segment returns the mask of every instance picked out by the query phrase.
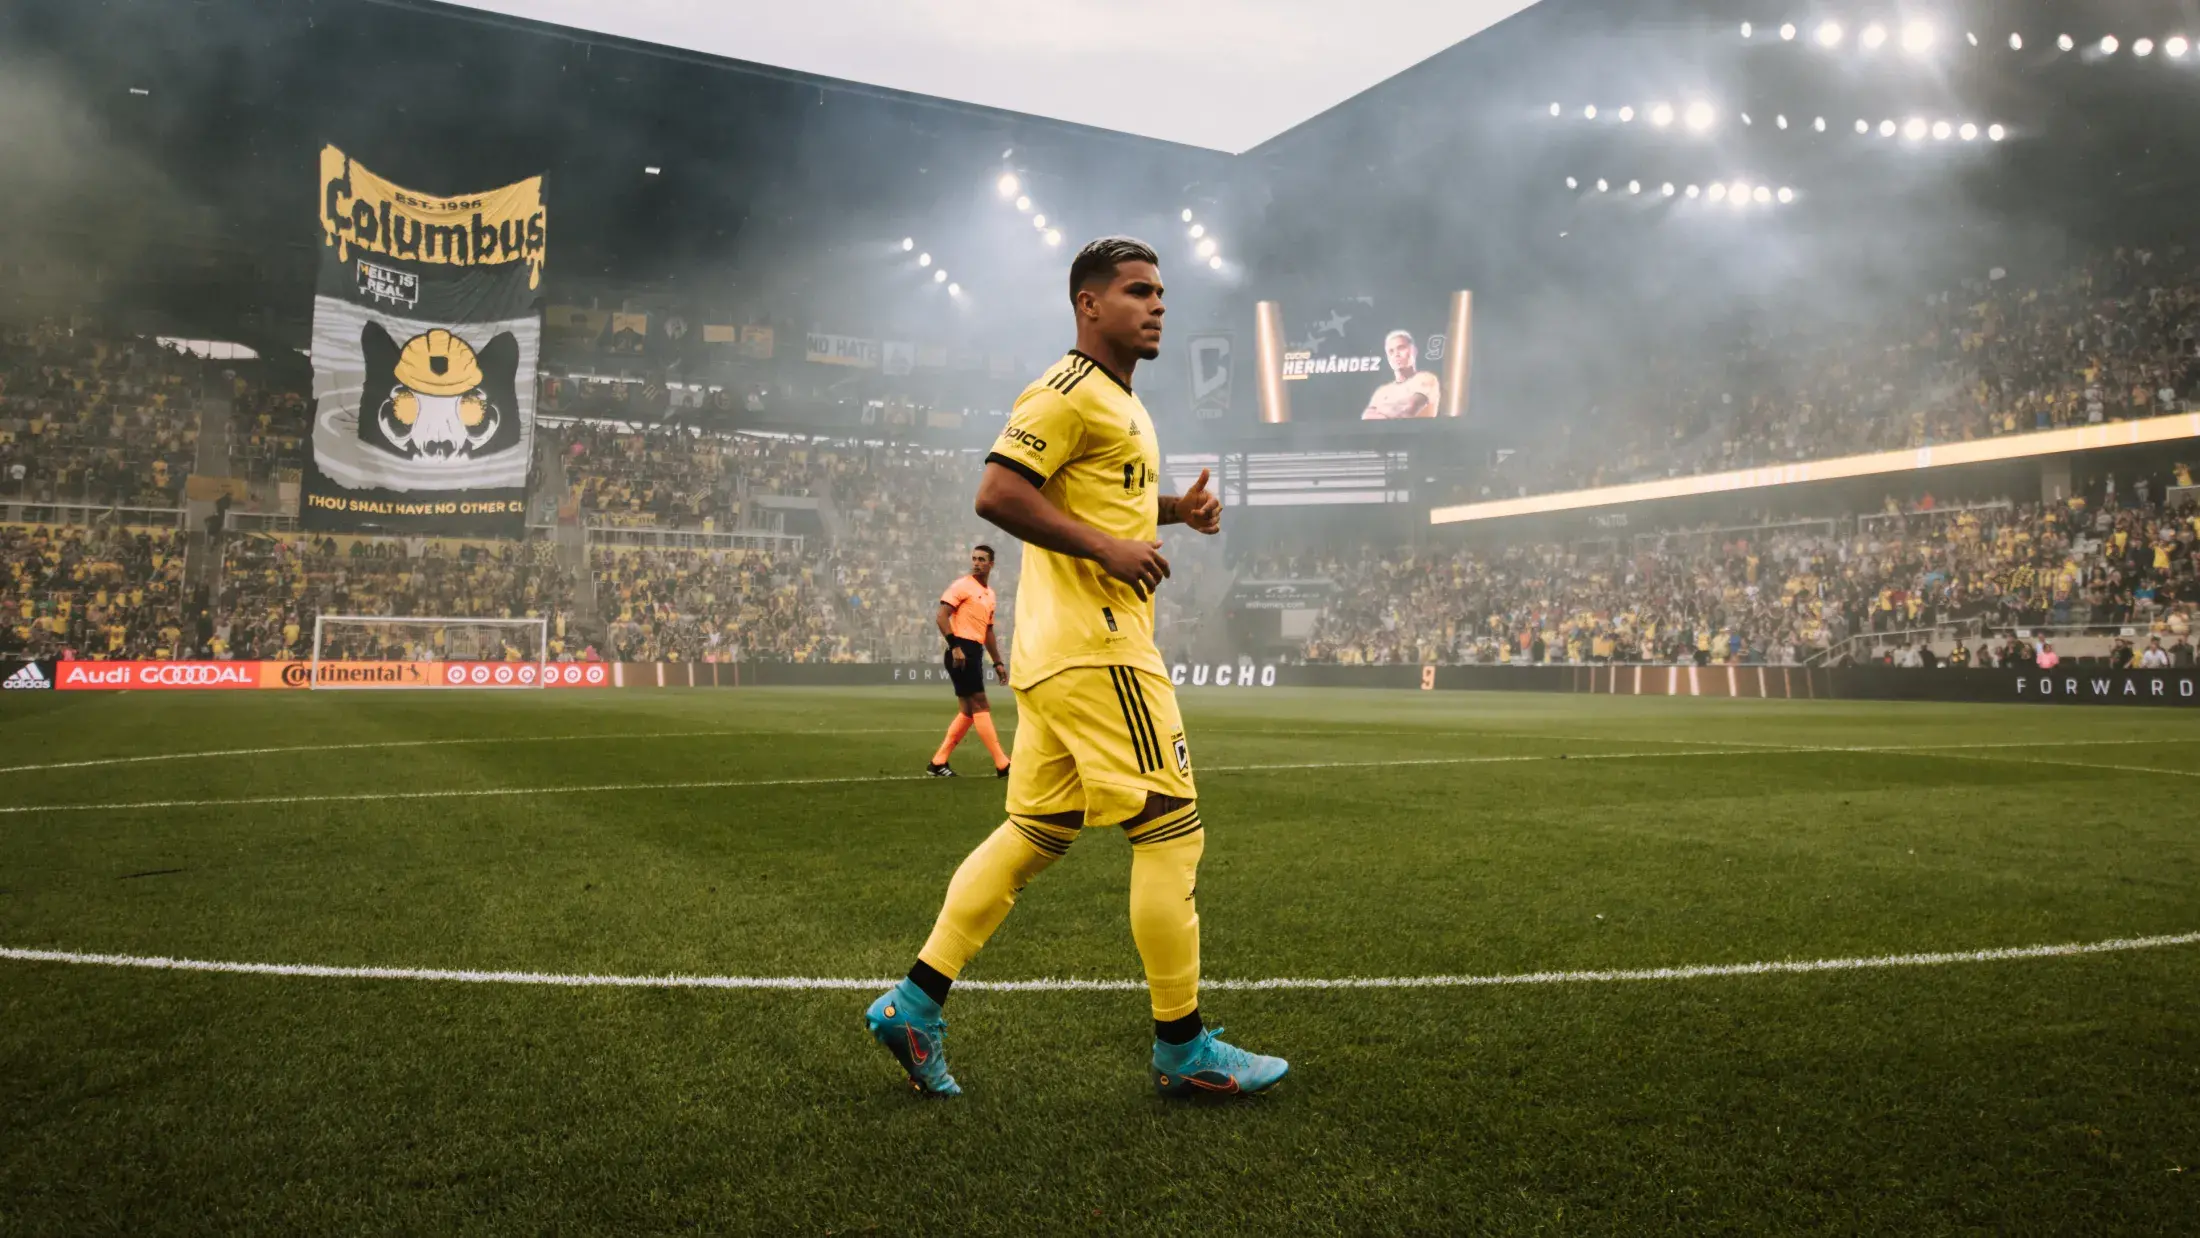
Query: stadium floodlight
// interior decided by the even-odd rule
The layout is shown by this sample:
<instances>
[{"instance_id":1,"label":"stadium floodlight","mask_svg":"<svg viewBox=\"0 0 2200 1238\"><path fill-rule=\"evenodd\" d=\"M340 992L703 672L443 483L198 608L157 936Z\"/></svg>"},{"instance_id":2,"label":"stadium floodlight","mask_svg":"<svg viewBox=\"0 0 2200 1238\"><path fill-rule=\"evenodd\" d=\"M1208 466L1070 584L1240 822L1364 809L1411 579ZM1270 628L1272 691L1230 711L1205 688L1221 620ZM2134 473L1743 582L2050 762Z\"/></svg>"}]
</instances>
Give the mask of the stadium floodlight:
<instances>
[{"instance_id":1,"label":"stadium floodlight","mask_svg":"<svg viewBox=\"0 0 2200 1238\"><path fill-rule=\"evenodd\" d=\"M1817 28L1814 36L1817 43L1823 47L1832 48L1840 43L1845 33L1842 26L1836 21L1829 20L1821 23Z\"/></svg>"},{"instance_id":2,"label":"stadium floodlight","mask_svg":"<svg viewBox=\"0 0 2200 1238\"><path fill-rule=\"evenodd\" d=\"M1058 246L1062 240L1062 235L1058 230L1050 229L1045 233L1045 241L1048 246Z\"/></svg>"},{"instance_id":3,"label":"stadium floodlight","mask_svg":"<svg viewBox=\"0 0 2200 1238\"><path fill-rule=\"evenodd\" d=\"M2002 141L2006 135L2006 130L2001 124L1997 123L1990 126L1987 131L1989 139L1996 142Z\"/></svg>"},{"instance_id":4,"label":"stadium floodlight","mask_svg":"<svg viewBox=\"0 0 2200 1238\"><path fill-rule=\"evenodd\" d=\"M1751 197L1750 187L1746 182L1736 181L1730 188L1728 192L1729 200L1736 205L1746 205Z\"/></svg>"},{"instance_id":5,"label":"stadium floodlight","mask_svg":"<svg viewBox=\"0 0 2200 1238\"><path fill-rule=\"evenodd\" d=\"M2074 50L2075 46L2075 41L2069 34L2065 33L2058 36L2057 45L2060 50L2066 52Z\"/></svg>"},{"instance_id":6,"label":"stadium floodlight","mask_svg":"<svg viewBox=\"0 0 2200 1238\"><path fill-rule=\"evenodd\" d=\"M1901 35L1901 44L1904 51L1914 54L1921 54L1931 49L1938 35L1931 23L1921 20L1912 20L1904 24Z\"/></svg>"},{"instance_id":7,"label":"stadium floodlight","mask_svg":"<svg viewBox=\"0 0 2200 1238\"><path fill-rule=\"evenodd\" d=\"M1823 133L1827 131L1827 120L1822 116L1814 118L1813 127L1816 132Z\"/></svg>"},{"instance_id":8,"label":"stadium floodlight","mask_svg":"<svg viewBox=\"0 0 2200 1238\"><path fill-rule=\"evenodd\" d=\"M2172 58L2179 59L2185 56L2190 47L2188 40L2184 36L2179 35L2168 38L2163 45L2164 53Z\"/></svg>"},{"instance_id":9,"label":"stadium floodlight","mask_svg":"<svg viewBox=\"0 0 2200 1238\"><path fill-rule=\"evenodd\" d=\"M1791 187L1783 187L1779 188L1776 195L1779 202L1783 204L1788 204L1793 202L1795 198L1795 194Z\"/></svg>"},{"instance_id":10,"label":"stadium floodlight","mask_svg":"<svg viewBox=\"0 0 2200 1238\"><path fill-rule=\"evenodd\" d=\"M1696 199L1699 195L1700 191L1698 186L1694 184L1688 184L1685 189L1685 196L1692 200Z\"/></svg>"},{"instance_id":11,"label":"stadium floodlight","mask_svg":"<svg viewBox=\"0 0 2200 1238\"><path fill-rule=\"evenodd\" d=\"M2149 56L2154 49L2154 44L2151 39L2143 37L2133 42L2132 49L2134 56L2143 58Z\"/></svg>"},{"instance_id":12,"label":"stadium floodlight","mask_svg":"<svg viewBox=\"0 0 2200 1238\"><path fill-rule=\"evenodd\" d=\"M1752 37L1753 31L1752 23L1744 20L1740 25L1740 34L1743 39L1748 39Z\"/></svg>"},{"instance_id":13,"label":"stadium floodlight","mask_svg":"<svg viewBox=\"0 0 2200 1238\"><path fill-rule=\"evenodd\" d=\"M1044 231L1047 216L1043 214L1035 214L1032 218L1032 222L1035 229Z\"/></svg>"},{"instance_id":14,"label":"stadium floodlight","mask_svg":"<svg viewBox=\"0 0 2200 1238\"><path fill-rule=\"evenodd\" d=\"M1784 131L1788 128L1788 121L1784 114L1777 114L1775 123L1777 128Z\"/></svg>"},{"instance_id":15,"label":"stadium floodlight","mask_svg":"<svg viewBox=\"0 0 2200 1238\"><path fill-rule=\"evenodd\" d=\"M1904 137L1914 141L1923 139L1928 131L1928 124L1922 118L1912 118L1907 121L1903 128Z\"/></svg>"},{"instance_id":16,"label":"stadium floodlight","mask_svg":"<svg viewBox=\"0 0 2200 1238\"><path fill-rule=\"evenodd\" d=\"M2024 46L2024 41L2021 33L2012 32L2009 37L2008 44L2011 50L2018 51L2022 50Z\"/></svg>"},{"instance_id":17,"label":"stadium floodlight","mask_svg":"<svg viewBox=\"0 0 2200 1238\"><path fill-rule=\"evenodd\" d=\"M1761 205L1771 202L1773 197L1772 191L1767 186L1756 186L1752 192L1753 200Z\"/></svg>"},{"instance_id":18,"label":"stadium floodlight","mask_svg":"<svg viewBox=\"0 0 2200 1238\"><path fill-rule=\"evenodd\" d=\"M1215 256L1218 246L1214 238L1209 237L1201 241L1195 249L1199 257L1205 258Z\"/></svg>"},{"instance_id":19,"label":"stadium floodlight","mask_svg":"<svg viewBox=\"0 0 2200 1238\"><path fill-rule=\"evenodd\" d=\"M1865 27L1860 37L1861 46L1866 50L1875 50L1883 44L1887 37L1887 32L1884 26L1875 22Z\"/></svg>"},{"instance_id":20,"label":"stadium floodlight","mask_svg":"<svg viewBox=\"0 0 2200 1238\"><path fill-rule=\"evenodd\" d=\"M919 254L918 261L920 268L931 266L933 260L929 252Z\"/></svg>"},{"instance_id":21,"label":"stadium floodlight","mask_svg":"<svg viewBox=\"0 0 2200 1238\"><path fill-rule=\"evenodd\" d=\"M1670 182L1664 182L1661 188L1662 196L1669 198L1673 197L1676 192L1676 186Z\"/></svg>"},{"instance_id":22,"label":"stadium floodlight","mask_svg":"<svg viewBox=\"0 0 2200 1238\"><path fill-rule=\"evenodd\" d=\"M1716 113L1707 102L1697 101L1688 106L1685 116L1686 123L1689 128L1700 132L1709 128L1714 122Z\"/></svg>"},{"instance_id":23,"label":"stadium floodlight","mask_svg":"<svg viewBox=\"0 0 2200 1238\"><path fill-rule=\"evenodd\" d=\"M1976 33L1967 31L1965 37L1969 46L1975 47L1979 46L1979 41Z\"/></svg>"},{"instance_id":24,"label":"stadium floodlight","mask_svg":"<svg viewBox=\"0 0 2200 1238\"><path fill-rule=\"evenodd\" d=\"M1779 36L1784 41L1791 41L1796 37L1797 29L1793 23L1783 23L1779 30Z\"/></svg>"},{"instance_id":25,"label":"stadium floodlight","mask_svg":"<svg viewBox=\"0 0 2200 1238\"><path fill-rule=\"evenodd\" d=\"M1019 196L1015 202L1015 206L1020 212L1029 211L1032 205L1031 200L1028 196Z\"/></svg>"},{"instance_id":26,"label":"stadium floodlight","mask_svg":"<svg viewBox=\"0 0 2200 1238\"><path fill-rule=\"evenodd\" d=\"M1980 129L1973 123L1967 122L1962 124L1958 132L1961 139L1965 141L1974 141L1977 137Z\"/></svg>"},{"instance_id":27,"label":"stadium floodlight","mask_svg":"<svg viewBox=\"0 0 2200 1238\"><path fill-rule=\"evenodd\" d=\"M1871 127L1868 120L1860 119L1855 122L1855 131L1860 135L1864 135L1869 133Z\"/></svg>"},{"instance_id":28,"label":"stadium floodlight","mask_svg":"<svg viewBox=\"0 0 2200 1238\"><path fill-rule=\"evenodd\" d=\"M1189 230L1188 234L1192 240L1197 240L1205 236L1206 232L1204 225L1198 224L1194 224Z\"/></svg>"},{"instance_id":29,"label":"stadium floodlight","mask_svg":"<svg viewBox=\"0 0 2200 1238\"><path fill-rule=\"evenodd\" d=\"M1669 104L1661 102L1653 105L1649 114L1651 122L1654 126L1663 127L1670 125L1674 118L1674 108Z\"/></svg>"},{"instance_id":30,"label":"stadium floodlight","mask_svg":"<svg viewBox=\"0 0 2200 1238\"><path fill-rule=\"evenodd\" d=\"M1554 102L1549 105L1549 114L1554 118L1562 115L1562 106L1559 102ZM1190 212L1187 210L1184 215L1187 220L1190 218Z\"/></svg>"},{"instance_id":31,"label":"stadium floodlight","mask_svg":"<svg viewBox=\"0 0 2200 1238\"><path fill-rule=\"evenodd\" d=\"M1727 186L1721 182L1712 182L1706 192L1710 201L1715 202L1723 201L1727 193Z\"/></svg>"},{"instance_id":32,"label":"stadium floodlight","mask_svg":"<svg viewBox=\"0 0 2200 1238\"><path fill-rule=\"evenodd\" d=\"M1933 123L1932 132L1934 139L1943 141L1949 139L1953 132L1953 126L1948 122L1944 120Z\"/></svg>"},{"instance_id":33,"label":"stadium floodlight","mask_svg":"<svg viewBox=\"0 0 2200 1238\"><path fill-rule=\"evenodd\" d=\"M959 283L950 282L946 288L950 296L959 297L961 292Z\"/></svg>"},{"instance_id":34,"label":"stadium floodlight","mask_svg":"<svg viewBox=\"0 0 2200 1238\"><path fill-rule=\"evenodd\" d=\"M2099 51L2104 55L2115 55L2120 45L2116 37L2112 34L2103 36L2098 45Z\"/></svg>"},{"instance_id":35,"label":"stadium floodlight","mask_svg":"<svg viewBox=\"0 0 2200 1238\"><path fill-rule=\"evenodd\" d=\"M1629 123L1635 118L1635 109L1631 106L1623 106L1618 113L1618 119L1623 123Z\"/></svg>"},{"instance_id":36,"label":"stadium floodlight","mask_svg":"<svg viewBox=\"0 0 2200 1238\"><path fill-rule=\"evenodd\" d=\"M914 250L914 243L913 238L905 237L901 243L901 248L905 253Z\"/></svg>"},{"instance_id":37,"label":"stadium floodlight","mask_svg":"<svg viewBox=\"0 0 2200 1238\"><path fill-rule=\"evenodd\" d=\"M1184 222L1189 223L1193 220L1194 214L1190 208L1184 208L1180 213L1180 219ZM1554 110L1558 106L1554 104L1553 106Z\"/></svg>"},{"instance_id":38,"label":"stadium floodlight","mask_svg":"<svg viewBox=\"0 0 2200 1238\"><path fill-rule=\"evenodd\" d=\"M1745 112L1738 114L1741 122L1744 126L1751 126L1753 122L1749 114Z\"/></svg>"},{"instance_id":39,"label":"stadium floodlight","mask_svg":"<svg viewBox=\"0 0 2200 1238\"><path fill-rule=\"evenodd\" d=\"M1639 195L1641 191L1641 184L1639 180L1631 180L1628 185L1628 192L1632 195Z\"/></svg>"},{"instance_id":40,"label":"stadium floodlight","mask_svg":"<svg viewBox=\"0 0 2200 1238\"><path fill-rule=\"evenodd\" d=\"M605 685L610 669L604 663L548 665L547 619L364 616L326 614L316 616L307 685L315 690L479 687L497 689L537 689L557 683ZM392 656L403 656L407 662L434 664L421 676L388 673L406 669Z\"/></svg>"},{"instance_id":41,"label":"stadium floodlight","mask_svg":"<svg viewBox=\"0 0 2200 1238\"><path fill-rule=\"evenodd\" d=\"M947 273L942 269L934 271L934 282L937 283L945 282L947 278Z\"/></svg>"},{"instance_id":42,"label":"stadium floodlight","mask_svg":"<svg viewBox=\"0 0 2200 1238\"><path fill-rule=\"evenodd\" d=\"M1007 198L1015 196L1018 192L1020 185L1019 179L1012 173L1005 173L997 180L997 190L1001 197Z\"/></svg>"},{"instance_id":43,"label":"stadium floodlight","mask_svg":"<svg viewBox=\"0 0 2200 1238\"><path fill-rule=\"evenodd\" d=\"M1599 178L1595 184L1596 191L1600 193L1607 192L1609 187L1607 179Z\"/></svg>"},{"instance_id":44,"label":"stadium floodlight","mask_svg":"<svg viewBox=\"0 0 2200 1238\"><path fill-rule=\"evenodd\" d=\"M1598 111L1594 104L1584 106L1583 114L1584 119L1593 120L1597 117Z\"/></svg>"},{"instance_id":45,"label":"stadium floodlight","mask_svg":"<svg viewBox=\"0 0 2200 1238\"><path fill-rule=\"evenodd\" d=\"M1884 119L1879 126L1879 134L1884 137L1890 137L1894 135L1897 129L1896 123L1891 119Z\"/></svg>"},{"instance_id":46,"label":"stadium floodlight","mask_svg":"<svg viewBox=\"0 0 2200 1238\"><path fill-rule=\"evenodd\" d=\"M1218 271L1222 269L1223 261L1218 255L1209 257L1208 263L1209 269Z\"/></svg>"},{"instance_id":47,"label":"stadium floodlight","mask_svg":"<svg viewBox=\"0 0 2200 1238\"><path fill-rule=\"evenodd\" d=\"M656 176L661 174L661 167L656 165L645 165L643 170L645 175Z\"/></svg>"},{"instance_id":48,"label":"stadium floodlight","mask_svg":"<svg viewBox=\"0 0 2200 1238\"><path fill-rule=\"evenodd\" d=\"M1565 177L1565 185L1570 190L1578 189L1579 183L1577 178L1572 176Z\"/></svg>"}]
</instances>

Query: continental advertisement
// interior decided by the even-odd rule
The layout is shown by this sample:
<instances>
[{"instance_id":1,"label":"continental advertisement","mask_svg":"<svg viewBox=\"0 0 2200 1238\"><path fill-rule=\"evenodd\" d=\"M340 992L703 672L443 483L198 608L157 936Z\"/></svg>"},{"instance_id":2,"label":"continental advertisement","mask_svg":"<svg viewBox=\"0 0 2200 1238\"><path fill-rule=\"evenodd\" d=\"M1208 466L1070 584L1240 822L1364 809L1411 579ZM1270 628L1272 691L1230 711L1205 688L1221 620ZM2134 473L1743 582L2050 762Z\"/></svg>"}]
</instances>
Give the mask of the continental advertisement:
<instances>
[{"instance_id":1,"label":"continental advertisement","mask_svg":"<svg viewBox=\"0 0 2200 1238\"><path fill-rule=\"evenodd\" d=\"M300 498L300 521L307 530L517 537L523 532L544 313L539 291L548 241L541 176L492 189L446 196L399 187L331 145L320 152L317 202L323 239L313 310L312 341L315 405Z\"/></svg>"}]
</instances>

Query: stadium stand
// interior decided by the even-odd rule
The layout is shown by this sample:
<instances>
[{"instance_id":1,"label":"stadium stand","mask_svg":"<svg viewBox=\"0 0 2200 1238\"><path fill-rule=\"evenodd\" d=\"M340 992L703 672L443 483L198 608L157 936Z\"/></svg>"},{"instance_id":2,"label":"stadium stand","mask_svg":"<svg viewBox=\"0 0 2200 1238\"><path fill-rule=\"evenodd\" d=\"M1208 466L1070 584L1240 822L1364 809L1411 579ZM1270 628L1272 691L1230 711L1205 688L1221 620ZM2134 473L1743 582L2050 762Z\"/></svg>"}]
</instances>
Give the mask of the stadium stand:
<instances>
[{"instance_id":1,"label":"stadium stand","mask_svg":"<svg viewBox=\"0 0 2200 1238\"><path fill-rule=\"evenodd\" d=\"M47 658L68 650L105 658L168 658L188 653L183 597L184 559L177 530L130 528L109 523L94 527L50 525L0 525L0 652Z\"/></svg>"},{"instance_id":2,"label":"stadium stand","mask_svg":"<svg viewBox=\"0 0 2200 1238\"><path fill-rule=\"evenodd\" d=\"M49 503L145 507L177 507L192 466L199 421L197 401L209 378L210 364L145 340L119 337L51 320L0 330L0 496Z\"/></svg>"}]
</instances>

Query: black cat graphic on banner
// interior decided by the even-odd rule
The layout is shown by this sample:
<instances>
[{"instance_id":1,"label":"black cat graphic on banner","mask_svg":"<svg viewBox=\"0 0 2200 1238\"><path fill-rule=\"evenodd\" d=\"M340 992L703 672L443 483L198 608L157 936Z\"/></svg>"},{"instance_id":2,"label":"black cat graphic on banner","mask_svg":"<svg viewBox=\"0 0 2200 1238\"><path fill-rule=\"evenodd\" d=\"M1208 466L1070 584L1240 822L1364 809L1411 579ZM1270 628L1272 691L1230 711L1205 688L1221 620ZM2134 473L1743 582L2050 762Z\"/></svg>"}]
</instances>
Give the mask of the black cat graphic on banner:
<instances>
[{"instance_id":1,"label":"black cat graphic on banner","mask_svg":"<svg viewBox=\"0 0 2200 1238\"><path fill-rule=\"evenodd\" d=\"M334 147L325 147L320 159L323 248L313 318L314 422L301 491L301 522L306 529L518 536L524 532L541 336L541 277L547 240L541 177L477 194L444 197L415 193L375 176Z\"/></svg>"}]
</instances>

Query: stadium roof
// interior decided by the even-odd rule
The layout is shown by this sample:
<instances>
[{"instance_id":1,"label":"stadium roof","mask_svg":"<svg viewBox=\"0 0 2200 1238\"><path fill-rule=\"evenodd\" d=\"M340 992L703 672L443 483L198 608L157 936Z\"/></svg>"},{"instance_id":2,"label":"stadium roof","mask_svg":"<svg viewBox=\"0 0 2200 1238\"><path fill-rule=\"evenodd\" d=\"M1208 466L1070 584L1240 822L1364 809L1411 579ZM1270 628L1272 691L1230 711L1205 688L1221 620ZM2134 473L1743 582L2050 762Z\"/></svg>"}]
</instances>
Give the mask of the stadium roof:
<instances>
[{"instance_id":1,"label":"stadium roof","mask_svg":"<svg viewBox=\"0 0 2200 1238\"><path fill-rule=\"evenodd\" d=\"M799 5L696 4L689 0L457 0L466 6L503 15L1239 154L1530 6L1533 0L1210 0L1188 5L1171 0L815 0Z\"/></svg>"}]
</instances>

